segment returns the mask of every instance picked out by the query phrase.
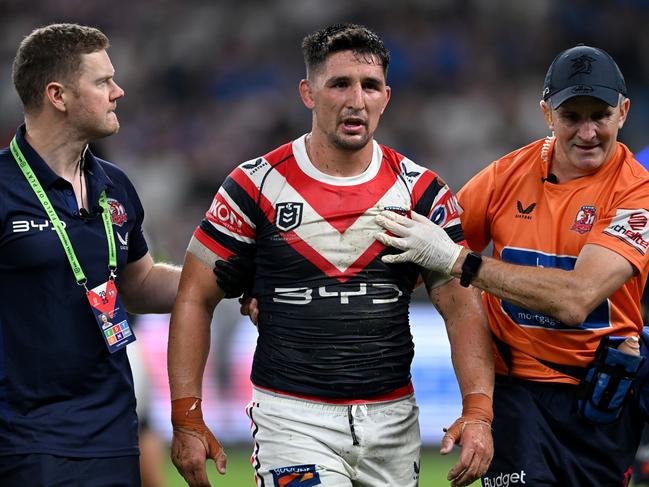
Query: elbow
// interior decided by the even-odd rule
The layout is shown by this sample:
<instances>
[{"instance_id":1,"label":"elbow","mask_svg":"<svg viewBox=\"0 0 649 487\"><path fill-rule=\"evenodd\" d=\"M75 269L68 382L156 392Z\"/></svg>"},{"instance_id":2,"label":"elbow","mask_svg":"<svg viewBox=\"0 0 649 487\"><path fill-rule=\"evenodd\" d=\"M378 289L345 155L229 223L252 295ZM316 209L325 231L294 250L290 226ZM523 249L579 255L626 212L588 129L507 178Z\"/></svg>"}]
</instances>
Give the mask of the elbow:
<instances>
[{"instance_id":1,"label":"elbow","mask_svg":"<svg viewBox=\"0 0 649 487\"><path fill-rule=\"evenodd\" d=\"M586 319L589 313L578 309L575 305L569 309L563 310L557 313L555 317L565 325L571 328L576 328L580 326Z\"/></svg>"},{"instance_id":2,"label":"elbow","mask_svg":"<svg viewBox=\"0 0 649 487\"><path fill-rule=\"evenodd\" d=\"M561 304L554 316L565 325L571 328L576 328L582 325L599 303L595 303L592 298L585 292L580 293L571 293L567 299L561 300Z\"/></svg>"}]
</instances>

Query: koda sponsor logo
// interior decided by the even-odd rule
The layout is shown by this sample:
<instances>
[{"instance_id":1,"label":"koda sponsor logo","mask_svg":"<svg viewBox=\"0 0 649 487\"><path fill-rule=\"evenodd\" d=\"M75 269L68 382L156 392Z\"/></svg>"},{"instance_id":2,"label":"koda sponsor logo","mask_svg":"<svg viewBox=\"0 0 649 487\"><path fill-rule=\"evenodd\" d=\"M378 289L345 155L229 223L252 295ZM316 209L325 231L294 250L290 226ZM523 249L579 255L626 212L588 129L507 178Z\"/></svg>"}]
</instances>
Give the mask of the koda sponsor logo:
<instances>
[{"instance_id":1,"label":"koda sponsor logo","mask_svg":"<svg viewBox=\"0 0 649 487\"><path fill-rule=\"evenodd\" d=\"M276 204L276 209L275 226L281 231L287 232L296 228L302 223L303 203L289 202L285 202Z\"/></svg>"},{"instance_id":2,"label":"koda sponsor logo","mask_svg":"<svg viewBox=\"0 0 649 487\"><path fill-rule=\"evenodd\" d=\"M525 477L526 473L523 469L519 472L509 473L500 473L499 475L492 477L484 477L483 482L483 487L508 487L514 484L526 484Z\"/></svg>"},{"instance_id":3,"label":"koda sponsor logo","mask_svg":"<svg viewBox=\"0 0 649 487\"><path fill-rule=\"evenodd\" d=\"M456 198L448 192L440 201L438 205L432 211L430 215L430 220L434 223L440 226L443 226L461 213L459 204Z\"/></svg>"},{"instance_id":4,"label":"koda sponsor logo","mask_svg":"<svg viewBox=\"0 0 649 487\"><path fill-rule=\"evenodd\" d=\"M36 230L41 231L49 229L51 230L55 230L54 225L48 220L13 220L12 223L12 233L19 233L26 232L32 229ZM66 229L66 223L63 221L61 221L62 227Z\"/></svg>"},{"instance_id":5,"label":"koda sponsor logo","mask_svg":"<svg viewBox=\"0 0 649 487\"><path fill-rule=\"evenodd\" d=\"M121 227L128 220L128 216L124 207L120 202L112 198L108 198L107 203L112 222L113 224Z\"/></svg>"},{"instance_id":6,"label":"koda sponsor logo","mask_svg":"<svg viewBox=\"0 0 649 487\"><path fill-rule=\"evenodd\" d=\"M321 483L318 472L316 472L316 466L313 464L309 465L298 465L269 469L273 476L274 483L274 487L309 487L322 484Z\"/></svg>"},{"instance_id":7,"label":"koda sponsor logo","mask_svg":"<svg viewBox=\"0 0 649 487\"><path fill-rule=\"evenodd\" d=\"M611 221L611 224L604 231L605 234L615 237L630 245L644 255L649 247L649 228L647 224L649 221L649 212L643 209L626 209L622 210L617 210L616 214Z\"/></svg>"},{"instance_id":8,"label":"koda sponsor logo","mask_svg":"<svg viewBox=\"0 0 649 487\"><path fill-rule=\"evenodd\" d=\"M521 201L517 199L517 214L514 216L517 218L523 218L521 219L531 220L532 218L531 214L536 207L536 203L531 203L528 207L524 207Z\"/></svg>"},{"instance_id":9,"label":"koda sponsor logo","mask_svg":"<svg viewBox=\"0 0 649 487\"><path fill-rule=\"evenodd\" d=\"M221 195L217 194L208 211L208 215L212 217L212 219L228 228L234 230L238 230L242 228L243 222L227 203L221 199Z\"/></svg>"},{"instance_id":10,"label":"koda sponsor logo","mask_svg":"<svg viewBox=\"0 0 649 487\"><path fill-rule=\"evenodd\" d=\"M584 234L590 231L596 219L596 207L588 205L583 205L578 212L572 225L570 230L575 231L581 234Z\"/></svg>"}]
</instances>

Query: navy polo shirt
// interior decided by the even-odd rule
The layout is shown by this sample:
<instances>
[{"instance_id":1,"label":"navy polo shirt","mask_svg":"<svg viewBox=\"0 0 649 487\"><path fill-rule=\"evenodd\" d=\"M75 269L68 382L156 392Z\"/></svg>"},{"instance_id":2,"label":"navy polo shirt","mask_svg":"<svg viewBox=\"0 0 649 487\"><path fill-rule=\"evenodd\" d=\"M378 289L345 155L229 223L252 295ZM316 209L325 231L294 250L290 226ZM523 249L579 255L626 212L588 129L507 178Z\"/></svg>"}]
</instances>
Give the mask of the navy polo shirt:
<instances>
[{"instance_id":1,"label":"navy polo shirt","mask_svg":"<svg viewBox=\"0 0 649 487\"><path fill-rule=\"evenodd\" d=\"M8 148L0 150L0 455L42 453L72 457L112 457L138 453L137 424L132 376L125 349L109 354L82 287L78 286L61 244L41 204L30 187ZM71 184L55 174L25 140L23 125L16 134L17 143L49 198L58 216L64 224L90 289L106 281L109 275L107 239L101 216L91 219L80 218ZM142 231L143 209L133 186L123 171L114 165L95 157L86 149L84 160L90 210L97 207L100 193L105 189L112 220L118 259L117 284L119 289L120 272L126 264L141 259L148 251Z\"/></svg>"}]
</instances>

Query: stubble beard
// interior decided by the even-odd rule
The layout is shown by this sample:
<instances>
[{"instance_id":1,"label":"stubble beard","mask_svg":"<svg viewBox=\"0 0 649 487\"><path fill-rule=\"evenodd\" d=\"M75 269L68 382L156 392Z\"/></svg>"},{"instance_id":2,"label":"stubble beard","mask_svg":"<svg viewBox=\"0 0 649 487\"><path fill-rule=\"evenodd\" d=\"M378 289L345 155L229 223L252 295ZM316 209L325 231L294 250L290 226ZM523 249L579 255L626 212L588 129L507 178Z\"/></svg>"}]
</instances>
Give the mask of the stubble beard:
<instances>
[{"instance_id":1,"label":"stubble beard","mask_svg":"<svg viewBox=\"0 0 649 487\"><path fill-rule=\"evenodd\" d=\"M360 138L348 138L335 133L330 137L330 140L334 146L342 150L349 151L357 151L364 148L367 145L371 138L371 134L367 133Z\"/></svg>"}]
</instances>

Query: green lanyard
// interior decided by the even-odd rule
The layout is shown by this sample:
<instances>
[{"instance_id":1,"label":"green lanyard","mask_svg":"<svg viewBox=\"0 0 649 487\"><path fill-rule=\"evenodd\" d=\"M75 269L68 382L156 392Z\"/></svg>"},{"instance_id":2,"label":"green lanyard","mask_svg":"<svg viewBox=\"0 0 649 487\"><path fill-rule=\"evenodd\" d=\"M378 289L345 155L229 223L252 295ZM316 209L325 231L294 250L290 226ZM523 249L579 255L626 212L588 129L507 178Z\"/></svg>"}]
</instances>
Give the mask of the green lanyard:
<instances>
[{"instance_id":1,"label":"green lanyard","mask_svg":"<svg viewBox=\"0 0 649 487\"><path fill-rule=\"evenodd\" d=\"M10 150L19 167L39 200L51 222L62 245L72 269L77 283L88 291L86 285L87 279L76 256L67 233L61 221L55 211L48 197L30 166L21 151L14 136L10 143ZM99 203L102 209L102 218L108 243L110 279L114 279L117 266L116 249L110 213L108 209L105 191L102 191L99 198Z\"/></svg>"}]
</instances>

